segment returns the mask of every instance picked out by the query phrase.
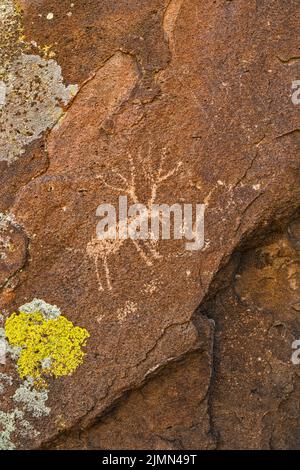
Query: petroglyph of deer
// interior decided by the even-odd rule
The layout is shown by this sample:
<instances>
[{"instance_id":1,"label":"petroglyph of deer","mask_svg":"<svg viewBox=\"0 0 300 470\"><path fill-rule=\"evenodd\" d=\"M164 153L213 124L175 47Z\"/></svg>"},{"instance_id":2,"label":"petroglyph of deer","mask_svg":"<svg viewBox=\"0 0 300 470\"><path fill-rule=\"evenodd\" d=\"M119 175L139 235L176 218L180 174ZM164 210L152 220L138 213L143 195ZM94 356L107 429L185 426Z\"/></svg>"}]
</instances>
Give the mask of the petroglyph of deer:
<instances>
[{"instance_id":1,"label":"petroglyph of deer","mask_svg":"<svg viewBox=\"0 0 300 470\"><path fill-rule=\"evenodd\" d=\"M99 270L99 263L103 265L106 282L108 290L112 290L110 271L108 261L110 257L115 255L122 247L127 237L120 237L121 227L119 222L113 230L109 229L105 239L94 238L87 244L87 255L94 261L96 273L100 292L105 290ZM169 179L177 173L183 162L178 162L169 172L164 172L164 166L166 155L166 149L163 149L162 156L157 170L154 172L150 161L151 149L149 149L147 161L148 165L147 169L143 167L147 181L149 181L150 191L150 195L145 206L148 208L147 214L138 217L139 223L143 221L143 217L148 219L148 215L151 211L151 209L156 200L159 188ZM116 186L105 181L102 175L96 176L106 187L111 189L118 193L128 197L134 204L139 204L136 185L136 169L131 155L129 155L130 180L112 168L111 172L123 183L123 186ZM131 237L129 238L141 258L147 266L152 266L154 260L161 258L156 246L159 240L150 237L146 240L138 240ZM137 216L126 218L126 224L132 223Z\"/></svg>"}]
</instances>

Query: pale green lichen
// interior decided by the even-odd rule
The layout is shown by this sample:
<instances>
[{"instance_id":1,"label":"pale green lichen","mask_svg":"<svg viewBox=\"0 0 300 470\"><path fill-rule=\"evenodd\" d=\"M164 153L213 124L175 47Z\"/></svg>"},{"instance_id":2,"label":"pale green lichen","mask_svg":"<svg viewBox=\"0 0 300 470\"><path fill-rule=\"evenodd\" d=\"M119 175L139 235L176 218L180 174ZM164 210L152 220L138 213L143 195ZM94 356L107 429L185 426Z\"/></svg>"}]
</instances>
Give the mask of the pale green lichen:
<instances>
[{"instance_id":1,"label":"pale green lichen","mask_svg":"<svg viewBox=\"0 0 300 470\"><path fill-rule=\"evenodd\" d=\"M43 315L46 320L58 318L61 314L60 310L56 305L52 305L48 303L41 299L37 299L35 298L29 303L27 303L21 306L18 310L25 313L30 314L35 312L39 312L43 314Z\"/></svg>"},{"instance_id":2,"label":"pale green lichen","mask_svg":"<svg viewBox=\"0 0 300 470\"><path fill-rule=\"evenodd\" d=\"M23 384L17 389L14 395L13 400L18 403L22 403L24 409L32 414L32 416L38 418L44 416L49 415L51 410L45 404L48 399L48 391L45 389L40 390L36 390L34 386L34 379L30 378L25 380Z\"/></svg>"},{"instance_id":3,"label":"pale green lichen","mask_svg":"<svg viewBox=\"0 0 300 470\"><path fill-rule=\"evenodd\" d=\"M0 393L1 395L4 391L4 383L9 384L7 385L11 386L13 382L12 376L11 378L9 375L2 373L0 373Z\"/></svg>"},{"instance_id":4,"label":"pale green lichen","mask_svg":"<svg viewBox=\"0 0 300 470\"><path fill-rule=\"evenodd\" d=\"M0 107L4 105L6 101L6 86L4 82L2 81L0 81Z\"/></svg>"},{"instance_id":5,"label":"pale green lichen","mask_svg":"<svg viewBox=\"0 0 300 470\"><path fill-rule=\"evenodd\" d=\"M39 55L28 55L28 45L23 34L21 16L20 12L12 0L1 0L0 7L0 133L0 159L11 163L23 153L26 146L41 136L44 131L53 127L63 114L62 104L66 105L79 89L76 85L64 86L61 67L53 59L47 60Z\"/></svg>"}]
</instances>

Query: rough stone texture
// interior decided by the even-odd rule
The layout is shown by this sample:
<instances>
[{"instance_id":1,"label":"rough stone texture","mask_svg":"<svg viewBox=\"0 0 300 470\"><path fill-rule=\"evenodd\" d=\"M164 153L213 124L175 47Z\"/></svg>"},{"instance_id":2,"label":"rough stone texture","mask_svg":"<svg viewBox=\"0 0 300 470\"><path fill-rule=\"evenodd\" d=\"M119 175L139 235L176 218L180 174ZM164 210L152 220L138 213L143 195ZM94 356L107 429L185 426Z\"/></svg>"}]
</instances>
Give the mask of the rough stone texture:
<instances>
[{"instance_id":1,"label":"rough stone texture","mask_svg":"<svg viewBox=\"0 0 300 470\"><path fill-rule=\"evenodd\" d=\"M290 362L292 341L298 339L299 267L299 227L295 213L300 203L299 166L299 109L291 102L291 85L299 76L299 10L297 0L256 2L181 0L78 1L21 0L24 41L30 45L27 54L46 52L61 68L66 86L78 83L79 91L67 106L62 106L63 118L56 122L13 163L1 160L1 211L10 211L23 233L17 236L18 256L0 262L1 279L11 278L1 289L0 307L8 313L36 297L58 306L74 322L86 328L90 334L85 362L72 377L50 381L48 405L52 412L34 425L41 432L17 443L22 449L50 445L63 432L59 446L107 447L198 448L296 448L299 444L297 367ZM118 240L113 244L102 244L95 241L96 207L103 201L117 204L119 194L126 194L132 203L206 203L205 248L197 252L186 251L184 241L161 241L156 244ZM138 444L134 429L125 437L119 427L143 426L144 433ZM110 414L102 418L129 390L137 389ZM211 352L212 319L216 320L215 345ZM172 398L172 389L184 407L180 413ZM29 240L28 258L24 264L25 240ZM150 397L149 406L144 404L143 393ZM272 240L268 239L270 231L277 231ZM182 379L191 385L183 390ZM231 276L238 269L239 278Z\"/></svg>"},{"instance_id":2,"label":"rough stone texture","mask_svg":"<svg viewBox=\"0 0 300 470\"><path fill-rule=\"evenodd\" d=\"M82 432L77 430L67 435L63 434L58 440L51 444L51 449L166 449L214 449L216 440L211 431L208 412L208 392L211 375L211 357L205 352L194 352L179 362L171 365L141 388L133 392L126 398L98 424ZM209 351L211 346L207 345Z\"/></svg>"},{"instance_id":3,"label":"rough stone texture","mask_svg":"<svg viewBox=\"0 0 300 470\"><path fill-rule=\"evenodd\" d=\"M289 236L289 229L282 232L276 232L267 237L263 244L236 255L232 262L231 276L226 273L228 285L223 287L214 298L205 304L203 312L213 317L217 325L215 339L215 378L213 387L211 414L215 429L219 431L218 448L255 449L299 449L299 367L291 362L293 350L291 345L299 333L299 254Z\"/></svg>"}]
</instances>

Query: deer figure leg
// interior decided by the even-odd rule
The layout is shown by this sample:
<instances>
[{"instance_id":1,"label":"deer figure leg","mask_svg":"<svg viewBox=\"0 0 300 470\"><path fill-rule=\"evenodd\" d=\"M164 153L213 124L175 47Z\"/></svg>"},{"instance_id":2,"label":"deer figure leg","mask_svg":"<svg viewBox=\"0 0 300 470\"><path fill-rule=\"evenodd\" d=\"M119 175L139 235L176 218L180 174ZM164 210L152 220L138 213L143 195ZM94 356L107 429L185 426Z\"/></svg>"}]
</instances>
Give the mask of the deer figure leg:
<instances>
[{"instance_id":1,"label":"deer figure leg","mask_svg":"<svg viewBox=\"0 0 300 470\"><path fill-rule=\"evenodd\" d=\"M104 287L103 287L100 275L98 263L99 257L99 255L94 255L94 259L96 275L98 283L98 287L99 291L104 291Z\"/></svg>"},{"instance_id":2,"label":"deer figure leg","mask_svg":"<svg viewBox=\"0 0 300 470\"><path fill-rule=\"evenodd\" d=\"M138 252L141 257L145 262L147 266L151 266L153 265L152 261L145 251L143 249L136 240L132 240L133 243Z\"/></svg>"},{"instance_id":3,"label":"deer figure leg","mask_svg":"<svg viewBox=\"0 0 300 470\"><path fill-rule=\"evenodd\" d=\"M103 262L103 266L104 266L106 280L108 289L111 290L112 290L111 280L110 275L110 271L109 269L107 256L104 256Z\"/></svg>"}]
</instances>

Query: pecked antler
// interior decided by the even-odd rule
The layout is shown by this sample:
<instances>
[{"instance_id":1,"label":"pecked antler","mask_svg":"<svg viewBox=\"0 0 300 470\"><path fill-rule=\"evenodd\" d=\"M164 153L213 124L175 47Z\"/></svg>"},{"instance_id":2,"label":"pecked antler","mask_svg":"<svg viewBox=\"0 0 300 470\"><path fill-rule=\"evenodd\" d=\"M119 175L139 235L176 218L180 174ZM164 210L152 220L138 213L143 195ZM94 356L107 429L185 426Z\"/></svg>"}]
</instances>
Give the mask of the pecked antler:
<instances>
[{"instance_id":1,"label":"pecked antler","mask_svg":"<svg viewBox=\"0 0 300 470\"><path fill-rule=\"evenodd\" d=\"M148 207L151 207L154 203L156 199L158 190L161 185L175 174L179 169L182 165L181 161L177 162L176 166L173 169L166 173L163 173L164 165L166 157L167 150L164 147L163 151L158 170L156 175L152 182L151 195L151 196L148 202Z\"/></svg>"},{"instance_id":2,"label":"pecked antler","mask_svg":"<svg viewBox=\"0 0 300 470\"><path fill-rule=\"evenodd\" d=\"M128 155L130 166L130 181L123 175L114 169L112 167L111 172L116 176L125 183L125 187L117 186L113 185L109 183L104 179L102 175L97 175L95 179L99 179L107 187L115 191L126 195L131 198L134 203L138 203L138 199L136 191L135 172L135 166L131 154Z\"/></svg>"}]
</instances>

